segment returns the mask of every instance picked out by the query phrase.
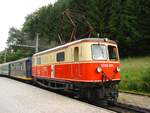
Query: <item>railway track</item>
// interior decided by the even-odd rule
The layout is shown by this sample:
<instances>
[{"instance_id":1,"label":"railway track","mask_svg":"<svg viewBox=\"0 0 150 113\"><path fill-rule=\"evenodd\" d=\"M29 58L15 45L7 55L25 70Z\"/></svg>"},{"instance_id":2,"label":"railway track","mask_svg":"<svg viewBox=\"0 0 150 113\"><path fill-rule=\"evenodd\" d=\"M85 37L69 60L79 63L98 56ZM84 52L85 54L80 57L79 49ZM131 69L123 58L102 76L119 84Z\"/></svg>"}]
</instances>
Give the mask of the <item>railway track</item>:
<instances>
[{"instance_id":1,"label":"railway track","mask_svg":"<svg viewBox=\"0 0 150 113\"><path fill-rule=\"evenodd\" d=\"M127 91L119 90L119 92L129 94L137 95L141 96L145 96L150 97L150 94L140 93L135 92L131 91Z\"/></svg>"},{"instance_id":2,"label":"railway track","mask_svg":"<svg viewBox=\"0 0 150 113\"><path fill-rule=\"evenodd\" d=\"M136 106L130 105L119 103L118 102L115 106L111 106L103 107L112 111L114 111L118 113L150 113L150 109L141 108Z\"/></svg>"},{"instance_id":3,"label":"railway track","mask_svg":"<svg viewBox=\"0 0 150 113\"><path fill-rule=\"evenodd\" d=\"M77 98L73 95L67 95L69 94L63 91L60 91L54 90L40 86L36 84L33 84L25 82L24 81L12 78L10 78L21 82L22 82L32 85L36 87L41 88L45 90L51 91L61 95L66 96L70 98L71 98L84 102L97 106L97 107L101 107L115 112L120 113L150 113L150 109L141 108L136 106L126 104L120 103L115 104L117 105L111 106L102 106L96 103L90 102L86 100L83 100L79 98ZM9 78L8 76L7 78Z\"/></svg>"},{"instance_id":4,"label":"railway track","mask_svg":"<svg viewBox=\"0 0 150 113\"><path fill-rule=\"evenodd\" d=\"M150 109L147 109L136 106L126 104L120 103L118 103L114 106L102 106L98 104L91 102L90 102L86 100L81 99L73 95L68 95L68 93L67 93L63 91L64 92L60 91L52 90L48 88L42 87L37 85L33 85L40 88L45 89L49 91L52 91L58 94L60 94L64 96L68 96L67 97L75 99L80 101L85 102L89 104L95 105L95 106L104 108L118 113L150 113Z\"/></svg>"}]
</instances>

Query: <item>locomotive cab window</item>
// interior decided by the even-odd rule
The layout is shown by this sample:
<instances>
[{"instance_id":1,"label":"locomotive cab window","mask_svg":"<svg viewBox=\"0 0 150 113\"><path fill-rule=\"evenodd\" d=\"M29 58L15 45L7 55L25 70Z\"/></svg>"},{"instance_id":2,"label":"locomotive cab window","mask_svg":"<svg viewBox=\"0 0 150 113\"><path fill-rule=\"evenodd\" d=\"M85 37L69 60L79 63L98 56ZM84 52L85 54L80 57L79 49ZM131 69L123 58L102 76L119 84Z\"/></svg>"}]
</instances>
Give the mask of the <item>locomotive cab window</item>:
<instances>
[{"instance_id":1,"label":"locomotive cab window","mask_svg":"<svg viewBox=\"0 0 150 113\"><path fill-rule=\"evenodd\" d=\"M56 57L58 62L66 60L65 59L65 53L63 52L59 52L61 53L57 53Z\"/></svg>"},{"instance_id":2,"label":"locomotive cab window","mask_svg":"<svg viewBox=\"0 0 150 113\"><path fill-rule=\"evenodd\" d=\"M108 56L107 58L107 49L106 45L98 44L93 44L92 47L92 58L95 60L107 60Z\"/></svg>"},{"instance_id":3,"label":"locomotive cab window","mask_svg":"<svg viewBox=\"0 0 150 113\"><path fill-rule=\"evenodd\" d=\"M114 46L108 46L109 58L111 60L118 60L117 48Z\"/></svg>"}]
</instances>

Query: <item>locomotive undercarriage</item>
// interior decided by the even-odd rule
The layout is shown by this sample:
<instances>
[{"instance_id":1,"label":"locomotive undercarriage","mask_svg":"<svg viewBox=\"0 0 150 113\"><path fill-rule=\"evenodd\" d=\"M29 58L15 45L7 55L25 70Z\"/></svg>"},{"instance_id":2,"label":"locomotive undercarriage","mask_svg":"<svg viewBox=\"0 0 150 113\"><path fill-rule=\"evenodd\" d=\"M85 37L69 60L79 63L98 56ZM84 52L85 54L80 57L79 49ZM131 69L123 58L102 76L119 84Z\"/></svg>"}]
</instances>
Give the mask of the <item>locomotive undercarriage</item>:
<instances>
[{"instance_id":1,"label":"locomotive undercarriage","mask_svg":"<svg viewBox=\"0 0 150 113\"><path fill-rule=\"evenodd\" d=\"M111 104L112 105L116 104L118 95L118 90L117 86L119 82L120 81L109 81L93 83L77 82L60 81L44 79L42 78L34 78L34 81L40 85L41 85L48 88L56 90L61 90L66 91L72 93L73 93L77 96L76 97L88 100L88 101L96 103L103 105Z\"/></svg>"},{"instance_id":2,"label":"locomotive undercarriage","mask_svg":"<svg viewBox=\"0 0 150 113\"><path fill-rule=\"evenodd\" d=\"M97 103L100 105L106 105L108 104L113 105L117 103L118 91L117 84L120 82L118 81L113 81L110 83L111 82L99 83L91 83L86 85L85 83L83 87L81 84L80 88L78 85L76 88L73 89L78 89L80 98L83 98L92 102Z\"/></svg>"}]
</instances>

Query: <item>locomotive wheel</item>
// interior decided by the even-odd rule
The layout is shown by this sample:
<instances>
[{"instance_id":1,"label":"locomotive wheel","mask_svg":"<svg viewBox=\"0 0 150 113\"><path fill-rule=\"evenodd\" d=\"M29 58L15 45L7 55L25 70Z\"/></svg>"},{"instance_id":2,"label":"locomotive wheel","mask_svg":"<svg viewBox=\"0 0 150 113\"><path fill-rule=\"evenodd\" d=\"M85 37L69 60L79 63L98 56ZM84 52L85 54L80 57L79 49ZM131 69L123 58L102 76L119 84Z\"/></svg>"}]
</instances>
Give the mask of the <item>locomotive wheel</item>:
<instances>
[{"instance_id":1,"label":"locomotive wheel","mask_svg":"<svg viewBox=\"0 0 150 113\"><path fill-rule=\"evenodd\" d=\"M108 100L108 104L112 106L116 105L117 103L117 99L115 98L111 98L113 99Z\"/></svg>"},{"instance_id":2,"label":"locomotive wheel","mask_svg":"<svg viewBox=\"0 0 150 113\"><path fill-rule=\"evenodd\" d=\"M94 103L98 104L98 106L102 107L106 107L108 105L108 101L104 99L102 100L97 101Z\"/></svg>"}]
</instances>

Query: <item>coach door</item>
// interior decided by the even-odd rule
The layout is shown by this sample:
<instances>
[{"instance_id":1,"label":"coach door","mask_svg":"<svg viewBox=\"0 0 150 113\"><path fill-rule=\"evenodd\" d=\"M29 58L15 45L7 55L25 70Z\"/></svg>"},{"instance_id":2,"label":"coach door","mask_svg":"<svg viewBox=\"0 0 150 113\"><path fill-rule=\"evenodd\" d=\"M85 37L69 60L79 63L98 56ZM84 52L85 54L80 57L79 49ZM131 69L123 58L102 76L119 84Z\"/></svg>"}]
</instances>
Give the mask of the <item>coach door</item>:
<instances>
[{"instance_id":1,"label":"coach door","mask_svg":"<svg viewBox=\"0 0 150 113\"><path fill-rule=\"evenodd\" d=\"M79 70L80 72L80 68L79 57L79 47L75 47L74 50L74 62L73 66L74 64L73 69L73 74L75 79L79 79L80 75L78 74L80 74Z\"/></svg>"},{"instance_id":2,"label":"coach door","mask_svg":"<svg viewBox=\"0 0 150 113\"><path fill-rule=\"evenodd\" d=\"M32 63L30 59L26 61L26 75L27 77L31 77L32 75L32 69L31 71L32 67Z\"/></svg>"}]
</instances>

